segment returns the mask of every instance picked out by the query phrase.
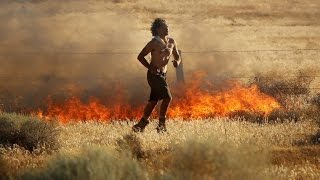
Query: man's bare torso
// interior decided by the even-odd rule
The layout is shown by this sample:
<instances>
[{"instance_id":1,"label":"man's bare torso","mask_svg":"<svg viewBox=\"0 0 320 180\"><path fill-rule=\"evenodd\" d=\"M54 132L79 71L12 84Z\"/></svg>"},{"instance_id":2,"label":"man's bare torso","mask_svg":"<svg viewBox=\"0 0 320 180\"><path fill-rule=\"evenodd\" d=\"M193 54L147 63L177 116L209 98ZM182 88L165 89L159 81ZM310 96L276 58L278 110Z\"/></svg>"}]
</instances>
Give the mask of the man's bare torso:
<instances>
[{"instance_id":1,"label":"man's bare torso","mask_svg":"<svg viewBox=\"0 0 320 180\"><path fill-rule=\"evenodd\" d=\"M154 46L153 50L151 52L151 60L150 64L155 67L156 67L158 72L166 73L167 71L167 63L163 66L163 63L165 63L165 61L168 62L168 58L170 58L174 46L173 39L171 38L167 38L167 41L162 40L158 38L151 39ZM169 48L171 53L169 55L165 55L164 50L165 48Z\"/></svg>"}]
</instances>

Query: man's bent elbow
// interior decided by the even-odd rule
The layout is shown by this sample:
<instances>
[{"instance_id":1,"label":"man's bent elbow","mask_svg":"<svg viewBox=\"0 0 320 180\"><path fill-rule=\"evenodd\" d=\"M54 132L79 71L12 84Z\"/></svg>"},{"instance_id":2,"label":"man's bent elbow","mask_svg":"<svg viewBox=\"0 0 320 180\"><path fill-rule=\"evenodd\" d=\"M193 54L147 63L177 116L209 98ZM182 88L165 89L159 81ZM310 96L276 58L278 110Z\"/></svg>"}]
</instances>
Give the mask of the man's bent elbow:
<instances>
[{"instance_id":1,"label":"man's bent elbow","mask_svg":"<svg viewBox=\"0 0 320 180\"><path fill-rule=\"evenodd\" d=\"M141 62L142 61L144 57L140 54L137 56L137 60L139 60Z\"/></svg>"}]
</instances>

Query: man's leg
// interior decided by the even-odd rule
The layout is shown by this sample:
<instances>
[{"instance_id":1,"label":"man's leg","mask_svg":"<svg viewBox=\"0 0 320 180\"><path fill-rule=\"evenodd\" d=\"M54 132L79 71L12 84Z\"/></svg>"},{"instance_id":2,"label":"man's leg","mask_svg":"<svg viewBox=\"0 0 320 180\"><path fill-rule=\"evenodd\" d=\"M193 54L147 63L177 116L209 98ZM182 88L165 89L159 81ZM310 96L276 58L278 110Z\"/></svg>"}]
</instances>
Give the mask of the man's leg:
<instances>
[{"instance_id":1,"label":"man's leg","mask_svg":"<svg viewBox=\"0 0 320 180\"><path fill-rule=\"evenodd\" d=\"M149 120L148 120L151 115L153 110L157 104L158 101L149 101L147 105L146 105L144 110L144 114L143 116L137 124L132 127L133 131L136 132L143 132L143 131L148 124L149 122Z\"/></svg>"},{"instance_id":2,"label":"man's leg","mask_svg":"<svg viewBox=\"0 0 320 180\"><path fill-rule=\"evenodd\" d=\"M154 109L158 102L159 101L149 101L144 110L144 114L143 118L144 117L147 119L150 117Z\"/></svg>"},{"instance_id":3,"label":"man's leg","mask_svg":"<svg viewBox=\"0 0 320 180\"><path fill-rule=\"evenodd\" d=\"M165 120L166 122L166 114L169 106L172 99L170 95L170 97L163 99L163 100L160 107L160 112L159 123L157 129L157 130L159 133L168 131L166 129Z\"/></svg>"}]
</instances>

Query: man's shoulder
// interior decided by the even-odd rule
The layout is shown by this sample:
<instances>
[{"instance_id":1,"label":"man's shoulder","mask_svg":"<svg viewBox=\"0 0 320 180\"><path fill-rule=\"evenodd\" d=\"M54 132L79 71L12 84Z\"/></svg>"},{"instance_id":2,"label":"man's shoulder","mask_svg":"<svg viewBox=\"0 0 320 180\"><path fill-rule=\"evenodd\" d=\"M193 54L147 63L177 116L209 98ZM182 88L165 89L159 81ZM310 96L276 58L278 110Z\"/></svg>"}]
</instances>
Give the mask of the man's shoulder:
<instances>
[{"instance_id":1,"label":"man's shoulder","mask_svg":"<svg viewBox=\"0 0 320 180\"><path fill-rule=\"evenodd\" d=\"M168 37L168 42L171 43L175 43L175 41L173 37Z\"/></svg>"},{"instance_id":2,"label":"man's shoulder","mask_svg":"<svg viewBox=\"0 0 320 180\"><path fill-rule=\"evenodd\" d=\"M154 38L150 40L147 44L147 46L151 46L154 47L156 43L156 40Z\"/></svg>"}]
</instances>

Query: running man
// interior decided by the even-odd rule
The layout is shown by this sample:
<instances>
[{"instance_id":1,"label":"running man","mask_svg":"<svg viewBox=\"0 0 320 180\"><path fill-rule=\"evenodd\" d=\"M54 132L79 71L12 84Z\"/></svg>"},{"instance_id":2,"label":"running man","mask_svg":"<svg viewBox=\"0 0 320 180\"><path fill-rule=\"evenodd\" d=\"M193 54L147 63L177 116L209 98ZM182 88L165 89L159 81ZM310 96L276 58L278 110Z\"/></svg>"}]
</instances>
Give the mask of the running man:
<instances>
[{"instance_id":1,"label":"running man","mask_svg":"<svg viewBox=\"0 0 320 180\"><path fill-rule=\"evenodd\" d=\"M151 29L152 35L154 36L152 40L145 46L139 54L137 58L143 66L144 65L148 70L147 73L147 79L148 83L151 88L151 91L148 103L145 107L143 116L137 124L132 127L134 132L143 132L145 128L149 122L149 118L158 101L162 100L160 108L160 112L159 123L157 127L157 132L161 133L167 131L165 122L166 120L166 114L172 98L166 79L167 65L172 54L174 58L173 63L173 67L177 67L181 61L176 42L173 38L167 37L169 28L165 20L160 18L156 18L152 24ZM147 54L151 53L151 59L150 64L145 58Z\"/></svg>"}]
</instances>

